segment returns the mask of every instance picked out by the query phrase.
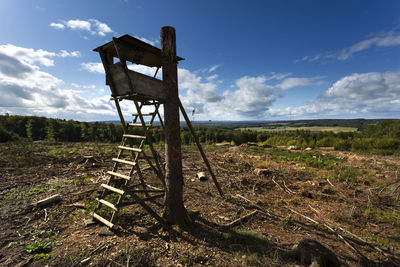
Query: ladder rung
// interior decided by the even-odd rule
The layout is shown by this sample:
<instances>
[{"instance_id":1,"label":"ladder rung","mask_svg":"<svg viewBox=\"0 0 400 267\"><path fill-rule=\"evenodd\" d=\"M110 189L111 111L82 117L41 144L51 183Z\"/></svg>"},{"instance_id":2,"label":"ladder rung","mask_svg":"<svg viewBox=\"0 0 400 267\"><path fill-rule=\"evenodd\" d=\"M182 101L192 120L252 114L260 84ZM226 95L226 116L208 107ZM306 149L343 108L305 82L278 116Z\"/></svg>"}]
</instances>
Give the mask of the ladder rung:
<instances>
[{"instance_id":1,"label":"ladder rung","mask_svg":"<svg viewBox=\"0 0 400 267\"><path fill-rule=\"evenodd\" d=\"M125 192L123 190L115 188L106 184L101 184L101 188L102 187L109 190L121 195L123 195Z\"/></svg>"},{"instance_id":2,"label":"ladder rung","mask_svg":"<svg viewBox=\"0 0 400 267\"><path fill-rule=\"evenodd\" d=\"M135 135L125 134L124 133L123 137L130 138L142 139L146 139L146 136Z\"/></svg>"},{"instance_id":3,"label":"ladder rung","mask_svg":"<svg viewBox=\"0 0 400 267\"><path fill-rule=\"evenodd\" d=\"M138 153L142 152L142 149L130 147L124 146L118 146L118 148L127 150L136 152L140 152Z\"/></svg>"},{"instance_id":4,"label":"ladder rung","mask_svg":"<svg viewBox=\"0 0 400 267\"><path fill-rule=\"evenodd\" d=\"M99 221L101 222L110 228L113 228L114 224L109 221L105 219L99 215L93 212L92 214L93 218L94 218Z\"/></svg>"},{"instance_id":5,"label":"ladder rung","mask_svg":"<svg viewBox=\"0 0 400 267\"><path fill-rule=\"evenodd\" d=\"M107 206L112 209L116 211L118 211L117 207L113 204L103 199L100 199L96 198L97 201L105 205L106 206Z\"/></svg>"},{"instance_id":6,"label":"ladder rung","mask_svg":"<svg viewBox=\"0 0 400 267\"><path fill-rule=\"evenodd\" d=\"M143 125L140 123L129 123L130 126L138 127L142 127ZM150 127L153 125L151 124L145 124L146 127Z\"/></svg>"},{"instance_id":7,"label":"ladder rung","mask_svg":"<svg viewBox=\"0 0 400 267\"><path fill-rule=\"evenodd\" d=\"M107 171L108 174L119 177L124 179L129 180L131 179L131 177L127 175L125 175L111 171Z\"/></svg>"},{"instance_id":8,"label":"ladder rung","mask_svg":"<svg viewBox=\"0 0 400 267\"><path fill-rule=\"evenodd\" d=\"M154 112L150 113L142 113L142 116L151 116L155 114ZM132 116L139 116L139 113L133 113Z\"/></svg>"},{"instance_id":9,"label":"ladder rung","mask_svg":"<svg viewBox=\"0 0 400 267\"><path fill-rule=\"evenodd\" d=\"M117 158L112 158L112 160L117 162L126 164L134 166L136 165L136 163L131 161L119 159Z\"/></svg>"}]
</instances>

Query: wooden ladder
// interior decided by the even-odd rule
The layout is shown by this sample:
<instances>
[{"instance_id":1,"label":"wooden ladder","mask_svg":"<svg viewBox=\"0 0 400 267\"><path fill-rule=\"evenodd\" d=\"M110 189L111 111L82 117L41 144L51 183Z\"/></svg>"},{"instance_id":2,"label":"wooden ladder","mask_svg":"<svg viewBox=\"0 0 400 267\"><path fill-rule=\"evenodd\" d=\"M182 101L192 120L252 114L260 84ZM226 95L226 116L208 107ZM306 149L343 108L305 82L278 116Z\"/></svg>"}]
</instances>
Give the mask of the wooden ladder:
<instances>
[{"instance_id":1,"label":"wooden ladder","mask_svg":"<svg viewBox=\"0 0 400 267\"><path fill-rule=\"evenodd\" d=\"M109 176L107 183L101 184L102 191L100 197L96 199L98 203L96 208L92 214L93 218L97 220L110 228L114 227L113 220L121 207L138 203L141 206L160 223L167 228L165 221L145 202L164 197L165 189L157 187L147 184L143 175L141 164L143 158L155 173L163 188L165 185L164 174L160 157L154 148L150 138L149 131L153 124L155 118L159 114L158 110L160 106L159 102L152 100L141 101L133 100L136 108L136 113L132 114L134 118L131 123L126 124L127 132L123 135L121 144L118 147L118 153L116 157L111 159L114 163L112 170L106 172ZM142 113L143 106L154 106L154 111L147 113ZM147 154L144 149L146 140L152 154L152 158ZM104 209L109 209L108 217L97 212ZM129 195L133 201L123 202L124 195ZM132 184L131 180L135 180L137 177L137 181ZM146 116L150 119L148 121L144 120ZM127 165L129 172L125 169Z\"/></svg>"}]
</instances>

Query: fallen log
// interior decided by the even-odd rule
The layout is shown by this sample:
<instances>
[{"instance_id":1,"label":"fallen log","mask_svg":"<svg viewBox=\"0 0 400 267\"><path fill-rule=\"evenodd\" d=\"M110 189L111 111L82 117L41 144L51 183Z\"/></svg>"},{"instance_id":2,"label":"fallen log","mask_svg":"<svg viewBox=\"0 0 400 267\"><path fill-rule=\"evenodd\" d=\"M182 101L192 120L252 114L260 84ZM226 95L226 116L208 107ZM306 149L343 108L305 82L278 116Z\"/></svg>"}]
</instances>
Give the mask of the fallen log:
<instances>
[{"instance_id":1,"label":"fallen log","mask_svg":"<svg viewBox=\"0 0 400 267\"><path fill-rule=\"evenodd\" d=\"M61 195L59 194L57 194L38 201L34 204L34 206L41 207L47 206L53 203L55 203L61 201Z\"/></svg>"},{"instance_id":2,"label":"fallen log","mask_svg":"<svg viewBox=\"0 0 400 267\"><path fill-rule=\"evenodd\" d=\"M248 219L254 215L258 212L258 210L254 210L254 211L244 216L237 219L226 225L221 226L222 229L228 229L239 224Z\"/></svg>"}]
</instances>

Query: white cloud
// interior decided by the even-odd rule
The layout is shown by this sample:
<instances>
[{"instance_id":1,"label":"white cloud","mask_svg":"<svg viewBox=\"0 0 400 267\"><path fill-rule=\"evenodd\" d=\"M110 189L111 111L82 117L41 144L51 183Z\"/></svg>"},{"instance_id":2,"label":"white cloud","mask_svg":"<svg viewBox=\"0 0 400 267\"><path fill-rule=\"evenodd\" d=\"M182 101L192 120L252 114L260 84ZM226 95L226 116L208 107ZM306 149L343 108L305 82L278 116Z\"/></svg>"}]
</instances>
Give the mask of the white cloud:
<instances>
[{"instance_id":1,"label":"white cloud","mask_svg":"<svg viewBox=\"0 0 400 267\"><path fill-rule=\"evenodd\" d=\"M81 63L82 68L90 72L95 73L103 74L105 73L104 68L102 64L103 63L93 62L87 62L85 63Z\"/></svg>"},{"instance_id":2,"label":"white cloud","mask_svg":"<svg viewBox=\"0 0 400 267\"><path fill-rule=\"evenodd\" d=\"M151 40L147 38L135 36L134 37L146 43L148 43L154 46L158 43L159 43L159 40Z\"/></svg>"},{"instance_id":3,"label":"white cloud","mask_svg":"<svg viewBox=\"0 0 400 267\"><path fill-rule=\"evenodd\" d=\"M319 115L321 118L321 114L334 116L354 114L360 116L368 116L376 114L383 116L392 116L397 117L400 112L400 71L392 71L383 73L373 72L358 74L356 73L342 78L336 82L321 95L319 100L308 103L302 106L291 107L281 110L270 110L265 114L276 116L302 116Z\"/></svg>"},{"instance_id":4,"label":"white cloud","mask_svg":"<svg viewBox=\"0 0 400 267\"><path fill-rule=\"evenodd\" d=\"M80 57L80 53L79 51L75 51L69 52L65 50L60 50L60 53L57 55L64 58L67 57Z\"/></svg>"},{"instance_id":5,"label":"white cloud","mask_svg":"<svg viewBox=\"0 0 400 267\"><path fill-rule=\"evenodd\" d=\"M89 22L91 22L94 29L94 31L92 31L92 34L96 34L100 36L104 36L108 33L112 33L113 32L110 27L106 24L99 21L95 19L89 19Z\"/></svg>"},{"instance_id":6,"label":"white cloud","mask_svg":"<svg viewBox=\"0 0 400 267\"><path fill-rule=\"evenodd\" d=\"M94 119L97 115L113 117L115 117L115 111L107 96L87 100L77 95L75 90L63 89L64 82L60 79L47 72L41 71L38 64L47 66L48 61L43 61L43 57L47 58L51 52L44 53L43 50L35 50L30 48L25 48L8 45L9 49L0 49L0 93L2 96L0 99L0 112L4 113L36 115L53 117L70 118L86 120ZM93 85L87 85L80 88L93 88ZM34 52L35 58L32 54L28 56L26 52ZM37 51L41 52L35 54Z\"/></svg>"},{"instance_id":7,"label":"white cloud","mask_svg":"<svg viewBox=\"0 0 400 267\"><path fill-rule=\"evenodd\" d=\"M276 100L282 90L298 87L319 85L322 82L320 77L310 78L286 78L291 74L271 73L271 76L263 76L251 77L247 76L237 79L232 89L219 93L220 82L216 80L217 76L206 76L206 72L201 71L196 74L185 69L178 69L178 73L179 87L183 104L189 110L195 109L200 118L206 119L211 117L223 119L259 119L265 113ZM205 73L204 78L198 73Z\"/></svg>"},{"instance_id":8,"label":"white cloud","mask_svg":"<svg viewBox=\"0 0 400 267\"><path fill-rule=\"evenodd\" d=\"M61 50L59 53L51 52L40 49L36 50L31 48L25 48L17 46L10 44L5 45L0 45L0 51L6 55L16 58L22 62L28 64L39 64L44 66L49 67L54 65L54 60L51 58L58 57L80 57L80 53L77 51L69 52L65 50Z\"/></svg>"},{"instance_id":9,"label":"white cloud","mask_svg":"<svg viewBox=\"0 0 400 267\"><path fill-rule=\"evenodd\" d=\"M323 81L319 80L322 78L320 77L315 77L313 78L288 78L284 79L281 83L277 85L277 87L283 90L285 90L296 87L302 87L306 86L319 85L323 83Z\"/></svg>"},{"instance_id":10,"label":"white cloud","mask_svg":"<svg viewBox=\"0 0 400 267\"><path fill-rule=\"evenodd\" d=\"M50 26L56 29L60 29L61 30L65 28L64 24L59 23L55 23L54 22L50 23Z\"/></svg>"},{"instance_id":11,"label":"white cloud","mask_svg":"<svg viewBox=\"0 0 400 267\"><path fill-rule=\"evenodd\" d=\"M61 21L60 23L56 23L54 22L50 23L50 26L56 29L61 29L68 28L72 30L86 31L93 35L97 35L102 37L108 34L109 33L113 33L113 30L106 24L96 19L90 19L86 20L74 19L76 20Z\"/></svg>"},{"instance_id":12,"label":"white cloud","mask_svg":"<svg viewBox=\"0 0 400 267\"><path fill-rule=\"evenodd\" d=\"M219 65L215 65L211 67L210 67L208 71L209 73L213 72L219 67L221 66Z\"/></svg>"},{"instance_id":13,"label":"white cloud","mask_svg":"<svg viewBox=\"0 0 400 267\"><path fill-rule=\"evenodd\" d=\"M71 83L71 87L72 86L76 88L91 89L97 88L96 87L96 86L92 84L90 85L82 85L75 83Z\"/></svg>"},{"instance_id":14,"label":"white cloud","mask_svg":"<svg viewBox=\"0 0 400 267\"><path fill-rule=\"evenodd\" d=\"M282 91L294 88L319 85L323 82L320 77L307 78L289 77L291 73L273 73L269 76L265 76L251 77L247 76L237 79L232 89L224 91L220 90L221 81L217 80L219 75L215 74L210 76L208 71L199 71L193 72L187 69L182 68L178 68L178 78L181 101L188 110L196 110L196 114L205 119L212 117L222 116L221 119L235 119L250 118L257 119L264 114L277 99ZM104 70L101 63L93 62L89 62L80 64L87 71L104 75ZM128 68L130 69L153 77L156 68L151 68L140 65L132 64ZM161 80L161 70L157 77Z\"/></svg>"},{"instance_id":15,"label":"white cloud","mask_svg":"<svg viewBox=\"0 0 400 267\"><path fill-rule=\"evenodd\" d=\"M361 41L354 44L349 47L345 48L338 52L332 53L319 54L312 56L304 56L303 58L295 60L295 64L302 61L311 62L322 60L330 59L334 58L334 59L343 61L347 60L353 56L353 55L362 51L370 49L374 47L383 47L400 46L400 32L396 31L392 31L383 33Z\"/></svg>"},{"instance_id":16,"label":"white cloud","mask_svg":"<svg viewBox=\"0 0 400 267\"><path fill-rule=\"evenodd\" d=\"M93 73L103 74L104 75L105 73L104 68L102 63L96 62L83 62L85 63L81 63L81 67L86 70ZM129 69L149 76L153 77L155 73L157 68L155 67L149 67L142 65L135 64L131 64L127 66ZM161 80L162 71L161 68L157 74L157 78Z\"/></svg>"},{"instance_id":17,"label":"white cloud","mask_svg":"<svg viewBox=\"0 0 400 267\"><path fill-rule=\"evenodd\" d=\"M65 23L67 27L73 30L83 30L90 31L91 29L91 23L88 21L81 20L77 19L78 20L70 20L66 22Z\"/></svg>"}]
</instances>

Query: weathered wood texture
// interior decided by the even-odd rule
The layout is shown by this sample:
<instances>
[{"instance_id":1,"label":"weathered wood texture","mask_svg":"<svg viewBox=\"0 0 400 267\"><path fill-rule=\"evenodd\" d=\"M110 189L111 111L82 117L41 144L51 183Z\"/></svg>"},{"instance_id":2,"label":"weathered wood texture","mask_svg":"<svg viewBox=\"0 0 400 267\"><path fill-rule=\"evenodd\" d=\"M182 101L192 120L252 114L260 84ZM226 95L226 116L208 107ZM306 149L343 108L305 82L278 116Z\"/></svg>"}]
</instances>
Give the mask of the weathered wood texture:
<instances>
[{"instance_id":1,"label":"weathered wood texture","mask_svg":"<svg viewBox=\"0 0 400 267\"><path fill-rule=\"evenodd\" d=\"M177 72L176 49L176 45L175 28L167 26L161 29L162 60L164 88L166 92L166 100L164 104L165 141L166 167L165 182L166 180L166 193L164 201L165 206L164 215L169 224L185 224L189 218L183 204L183 186L182 163L180 132L179 105Z\"/></svg>"},{"instance_id":2,"label":"weathered wood texture","mask_svg":"<svg viewBox=\"0 0 400 267\"><path fill-rule=\"evenodd\" d=\"M132 92L121 63L120 62L109 66L110 74L112 76L114 83L114 87L116 96L122 96L130 94L139 94L148 99L155 99L163 102L165 99L165 93L162 81L134 71L128 69L128 72L134 91Z\"/></svg>"},{"instance_id":3,"label":"weathered wood texture","mask_svg":"<svg viewBox=\"0 0 400 267\"><path fill-rule=\"evenodd\" d=\"M127 34L117 38L120 48L120 56L124 58L124 59L133 63L139 64L151 67L161 67L162 64L161 59L161 50L158 48L144 42ZM120 57L115 49L112 41L107 43L92 50L98 52L103 51L109 59L116 57ZM184 59L176 56L177 61Z\"/></svg>"}]
</instances>

